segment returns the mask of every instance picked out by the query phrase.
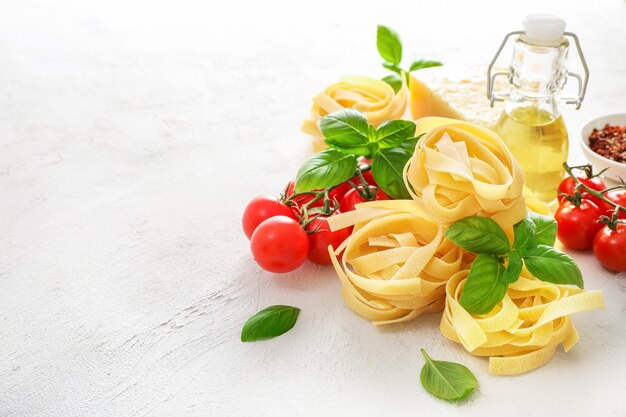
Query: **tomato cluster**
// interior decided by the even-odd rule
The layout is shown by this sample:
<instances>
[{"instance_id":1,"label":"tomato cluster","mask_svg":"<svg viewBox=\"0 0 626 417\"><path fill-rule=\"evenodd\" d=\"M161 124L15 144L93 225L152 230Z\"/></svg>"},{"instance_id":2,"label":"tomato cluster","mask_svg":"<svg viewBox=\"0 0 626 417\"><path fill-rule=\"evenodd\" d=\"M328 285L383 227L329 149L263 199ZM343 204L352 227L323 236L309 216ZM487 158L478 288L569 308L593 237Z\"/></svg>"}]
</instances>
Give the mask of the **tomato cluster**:
<instances>
[{"instance_id":1,"label":"tomato cluster","mask_svg":"<svg viewBox=\"0 0 626 417\"><path fill-rule=\"evenodd\" d=\"M558 224L557 238L568 248L578 250L586 250L592 248L597 259L607 269L618 272L626 272L626 225L624 221L626 217L626 212L615 207L626 207L626 188L620 186L611 188L607 188L606 184L597 177L576 177L577 181L571 176L562 181L558 189L559 193L558 200L560 204L554 216Z\"/></svg>"},{"instance_id":2,"label":"tomato cluster","mask_svg":"<svg viewBox=\"0 0 626 417\"><path fill-rule=\"evenodd\" d=\"M284 195L280 198L270 195L261 195L252 199L245 209L242 218L243 231L250 240L251 251L256 262L265 270L276 273L285 273L294 270L304 263L307 258L312 262L318 264L330 264L331 260L328 250L329 245L335 249L352 234L350 228L331 231L327 219L342 212L354 210L356 204L366 201L391 199L376 185L366 160L359 167L359 172L350 180L330 188L303 193L294 193L295 180L288 182Z\"/></svg>"}]
</instances>

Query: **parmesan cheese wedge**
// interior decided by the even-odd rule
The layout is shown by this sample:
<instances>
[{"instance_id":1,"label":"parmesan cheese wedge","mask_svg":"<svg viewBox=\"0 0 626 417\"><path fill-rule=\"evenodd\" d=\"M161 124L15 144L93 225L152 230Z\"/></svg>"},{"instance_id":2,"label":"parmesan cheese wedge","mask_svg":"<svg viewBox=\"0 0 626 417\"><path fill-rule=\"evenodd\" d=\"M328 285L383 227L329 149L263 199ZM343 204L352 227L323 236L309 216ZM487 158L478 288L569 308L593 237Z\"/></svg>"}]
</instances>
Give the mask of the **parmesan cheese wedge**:
<instances>
[{"instance_id":1,"label":"parmesan cheese wedge","mask_svg":"<svg viewBox=\"0 0 626 417\"><path fill-rule=\"evenodd\" d=\"M428 116L438 116L467 121L492 129L495 125L503 110L503 103L497 102L492 109L487 96L487 68L444 66L418 70L411 73L409 85L411 114L414 120ZM497 90L504 90L508 88L508 83L503 76L497 79L496 86Z\"/></svg>"}]
</instances>

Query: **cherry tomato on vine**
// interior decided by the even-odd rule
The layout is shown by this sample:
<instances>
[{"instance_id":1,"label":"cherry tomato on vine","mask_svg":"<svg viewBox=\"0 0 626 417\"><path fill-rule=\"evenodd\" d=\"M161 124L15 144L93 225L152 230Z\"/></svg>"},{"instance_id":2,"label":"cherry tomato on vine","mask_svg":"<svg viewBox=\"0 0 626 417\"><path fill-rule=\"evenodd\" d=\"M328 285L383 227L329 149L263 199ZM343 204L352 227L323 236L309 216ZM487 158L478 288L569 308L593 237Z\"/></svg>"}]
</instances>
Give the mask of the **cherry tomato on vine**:
<instances>
[{"instance_id":1,"label":"cherry tomato on vine","mask_svg":"<svg viewBox=\"0 0 626 417\"><path fill-rule=\"evenodd\" d=\"M605 197L611 201L623 207L626 207L626 189L616 189L605 193ZM626 219L626 212L621 210L620 210L618 214L618 219ZM609 211L613 211L614 207L610 207ZM612 213L605 214L610 217Z\"/></svg>"},{"instance_id":2,"label":"cherry tomato on vine","mask_svg":"<svg viewBox=\"0 0 626 417\"><path fill-rule=\"evenodd\" d=\"M597 221L602 212L593 201L583 198L579 207L565 199L555 213L554 217L558 224L557 235L558 239L567 247L571 249L581 250L591 248L596 234L602 227L602 223Z\"/></svg>"},{"instance_id":3,"label":"cherry tomato on vine","mask_svg":"<svg viewBox=\"0 0 626 417\"><path fill-rule=\"evenodd\" d=\"M311 221L307 227L307 232L313 232L308 235L309 243L309 252L308 259L312 262L319 264L332 264L328 249L329 244L335 249L346 239L350 236L352 228L344 228L331 232L328 224L327 217L321 216ZM334 213L339 215L339 210Z\"/></svg>"},{"instance_id":4,"label":"cherry tomato on vine","mask_svg":"<svg viewBox=\"0 0 626 417\"><path fill-rule=\"evenodd\" d=\"M352 188L348 182L344 182L331 191L329 193L329 199L332 201L334 198L338 203L341 199L350 188ZM296 198L291 199L295 204L293 207L295 213L299 214L300 208L309 202L315 197L311 194L303 194L305 195L294 197ZM291 180L288 185L286 193L286 198L291 197L294 193L294 180ZM321 198L314 203L308 208L322 207L325 199ZM318 192L322 190L315 190L312 192Z\"/></svg>"},{"instance_id":5,"label":"cherry tomato on vine","mask_svg":"<svg viewBox=\"0 0 626 417\"><path fill-rule=\"evenodd\" d=\"M592 189L600 192L607 188L604 182L598 177L589 178L583 177L577 177L582 183ZM576 183L574 179L570 177L566 177L560 184L558 188L559 193L562 193L566 195L573 196ZM601 209L608 205L604 202L595 196L587 194L584 190L580 189L580 193L587 198L595 203ZM562 203L565 198L563 195L559 194L557 198L559 203Z\"/></svg>"},{"instance_id":6,"label":"cherry tomato on vine","mask_svg":"<svg viewBox=\"0 0 626 417\"><path fill-rule=\"evenodd\" d=\"M296 220L298 219L291 209L276 197L271 195L259 195L251 200L246 207L242 216L242 224L243 230L248 239L250 239L253 233L260 223L269 218L280 215L286 216Z\"/></svg>"},{"instance_id":7,"label":"cherry tomato on vine","mask_svg":"<svg viewBox=\"0 0 626 417\"><path fill-rule=\"evenodd\" d=\"M299 267L307 258L309 250L309 241L307 235L298 222L287 216L275 216L264 221L257 227L252 236L250 243L251 251L256 262L265 270L276 273L284 273L292 271Z\"/></svg>"},{"instance_id":8,"label":"cherry tomato on vine","mask_svg":"<svg viewBox=\"0 0 626 417\"><path fill-rule=\"evenodd\" d=\"M340 202L340 211L345 212L350 211L355 209L355 205L361 203L365 201L382 200L390 200L390 197L385 194L381 189L373 186L369 186L369 190L376 190L376 193L373 199L365 200L359 192L364 192L364 187L359 185L358 190L354 188L347 192Z\"/></svg>"},{"instance_id":9,"label":"cherry tomato on vine","mask_svg":"<svg viewBox=\"0 0 626 417\"><path fill-rule=\"evenodd\" d=\"M617 272L626 272L626 224L618 223L615 231L611 230L608 226L604 226L597 234L593 242L593 247L594 253L599 262L607 269Z\"/></svg>"}]
</instances>

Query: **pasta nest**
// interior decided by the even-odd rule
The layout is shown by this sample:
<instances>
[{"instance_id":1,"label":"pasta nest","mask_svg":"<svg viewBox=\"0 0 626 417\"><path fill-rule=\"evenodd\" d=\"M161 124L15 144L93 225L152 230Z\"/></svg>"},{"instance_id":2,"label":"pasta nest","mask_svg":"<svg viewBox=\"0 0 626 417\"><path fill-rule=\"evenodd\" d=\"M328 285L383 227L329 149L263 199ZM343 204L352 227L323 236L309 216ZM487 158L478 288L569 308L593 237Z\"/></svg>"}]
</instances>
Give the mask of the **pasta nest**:
<instances>
[{"instance_id":1,"label":"pasta nest","mask_svg":"<svg viewBox=\"0 0 626 417\"><path fill-rule=\"evenodd\" d=\"M578 335L569 315L579 312L603 308L603 300L601 291L587 291L575 287L553 284L541 281L524 271L517 281L509 285L505 296L490 313L483 315L471 315L460 305L459 301L468 272L462 271L453 275L446 285L446 303L440 326L443 335L454 342L461 343L467 351L475 356L489 356L489 373L499 375L514 375L532 370L545 364L552 358L558 345L562 344L566 352L578 342Z\"/></svg>"},{"instance_id":2,"label":"pasta nest","mask_svg":"<svg viewBox=\"0 0 626 417\"><path fill-rule=\"evenodd\" d=\"M452 223L467 216L478 215L489 217L499 223L503 228L507 228L525 218L527 214L524 192L524 177L521 168L506 146L497 135L489 130L470 123L442 118L429 117L418 120L417 133L428 131L419 141L414 154L405 167L405 182L410 194L435 220L445 224Z\"/></svg>"},{"instance_id":3,"label":"pasta nest","mask_svg":"<svg viewBox=\"0 0 626 417\"><path fill-rule=\"evenodd\" d=\"M403 83L397 95L390 85L381 80L363 76L346 76L341 78L340 82L331 85L313 98L313 105L311 109L310 118L303 122L302 131L314 138L313 148L315 152L326 148L323 138L318 126L318 122L322 117L345 108L352 108L362 111L367 118L369 123L376 127L385 121L402 118L406 109L408 98L408 90L403 76Z\"/></svg>"},{"instance_id":4,"label":"pasta nest","mask_svg":"<svg viewBox=\"0 0 626 417\"><path fill-rule=\"evenodd\" d=\"M328 222L332 231L354 225L353 234L334 251L329 247L334 266L342 284L342 294L347 305L357 313L378 325L409 320L423 313L439 311L444 307L445 285L450 277L467 266L471 260L464 257L464 251L445 238L443 226L433 220L412 200L375 201L358 205L357 210L329 217ZM345 249L341 261L336 257Z\"/></svg>"}]
</instances>

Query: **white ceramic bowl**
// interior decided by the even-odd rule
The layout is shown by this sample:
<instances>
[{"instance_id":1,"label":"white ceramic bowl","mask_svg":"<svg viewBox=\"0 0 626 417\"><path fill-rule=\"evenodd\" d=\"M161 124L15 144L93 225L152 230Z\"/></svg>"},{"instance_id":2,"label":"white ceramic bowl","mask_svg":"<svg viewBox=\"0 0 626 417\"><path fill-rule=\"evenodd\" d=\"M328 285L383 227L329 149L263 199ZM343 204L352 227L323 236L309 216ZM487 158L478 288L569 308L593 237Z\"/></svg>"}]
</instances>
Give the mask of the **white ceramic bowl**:
<instances>
[{"instance_id":1,"label":"white ceramic bowl","mask_svg":"<svg viewBox=\"0 0 626 417\"><path fill-rule=\"evenodd\" d=\"M581 129L580 144L584 154L593 167L595 173L603 169L608 168L603 175L615 181L619 181L619 177L623 178L626 182L626 163L620 163L604 157L596 153L589 148L589 137L594 128L599 130L603 129L606 124L626 126L626 113L620 113L602 116L595 118L586 123Z\"/></svg>"}]
</instances>

